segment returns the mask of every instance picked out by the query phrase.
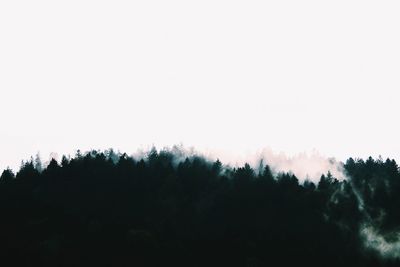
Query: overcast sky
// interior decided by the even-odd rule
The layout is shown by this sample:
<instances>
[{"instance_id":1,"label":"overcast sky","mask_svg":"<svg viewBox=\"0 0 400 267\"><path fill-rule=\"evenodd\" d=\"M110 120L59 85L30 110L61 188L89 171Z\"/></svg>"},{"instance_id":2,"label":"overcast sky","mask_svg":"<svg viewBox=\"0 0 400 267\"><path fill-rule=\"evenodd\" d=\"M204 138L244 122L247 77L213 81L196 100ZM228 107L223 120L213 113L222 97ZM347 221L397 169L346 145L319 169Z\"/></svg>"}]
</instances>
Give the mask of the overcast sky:
<instances>
[{"instance_id":1,"label":"overcast sky","mask_svg":"<svg viewBox=\"0 0 400 267\"><path fill-rule=\"evenodd\" d=\"M339 158L377 156L400 158L399 90L400 84L400 1L337 0L333 1L284 1L236 1L230 0L172 1L102 1L98 0L36 1L1 0L0 6L0 168L18 166L21 160L39 152L46 161L50 152L70 153L79 148L83 150L113 147L130 153L154 144L159 147L181 144L203 150L239 154L267 147L290 154L315 149L325 155Z\"/></svg>"}]
</instances>

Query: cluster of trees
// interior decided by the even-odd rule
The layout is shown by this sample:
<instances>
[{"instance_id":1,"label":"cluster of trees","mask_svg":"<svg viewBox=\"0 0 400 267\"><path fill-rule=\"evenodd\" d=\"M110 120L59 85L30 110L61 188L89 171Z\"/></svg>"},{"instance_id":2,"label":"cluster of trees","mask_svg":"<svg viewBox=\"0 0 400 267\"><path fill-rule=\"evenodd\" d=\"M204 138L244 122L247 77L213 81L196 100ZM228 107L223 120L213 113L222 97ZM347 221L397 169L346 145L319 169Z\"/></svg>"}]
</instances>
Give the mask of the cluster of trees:
<instances>
[{"instance_id":1,"label":"cluster of trees","mask_svg":"<svg viewBox=\"0 0 400 267\"><path fill-rule=\"evenodd\" d=\"M394 257L384 258L376 251L367 247L360 233L363 221L367 220L378 224L380 234L390 242L395 238L389 235L400 225L400 172L395 160L348 160L344 166L350 179L338 182L330 173L323 175L317 185L309 181L300 184L297 177L290 173L273 173L268 165L256 171L247 164L242 167L230 168L222 165L220 161L212 162L197 156L180 159L172 152L151 150L144 159L136 159L123 154L117 154L112 151L103 152L93 151L70 158L64 157L60 163L53 159L44 169L33 161L26 162L16 174L7 168L0 177L0 261L17 266L219 266L291 266L295 264L305 266L399 266L400 262Z\"/></svg>"}]
</instances>

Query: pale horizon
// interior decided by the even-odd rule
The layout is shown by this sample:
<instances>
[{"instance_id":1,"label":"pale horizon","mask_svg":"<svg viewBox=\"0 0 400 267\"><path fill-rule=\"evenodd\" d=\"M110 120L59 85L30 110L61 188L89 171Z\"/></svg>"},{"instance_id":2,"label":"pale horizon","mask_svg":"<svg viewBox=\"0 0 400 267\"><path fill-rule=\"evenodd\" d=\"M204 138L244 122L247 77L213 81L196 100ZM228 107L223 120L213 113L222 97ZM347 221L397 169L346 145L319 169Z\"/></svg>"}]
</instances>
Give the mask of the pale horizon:
<instances>
[{"instance_id":1,"label":"pale horizon","mask_svg":"<svg viewBox=\"0 0 400 267\"><path fill-rule=\"evenodd\" d=\"M51 153L73 154L75 150L106 149L110 148L131 154L142 148L179 145L217 154L223 152L229 157L242 157L267 148L290 155L313 151L343 161L350 157L378 157L400 159L399 125L400 53L399 17L400 5L399 1L336 1L332 2L310 1L203 1L199 3L183 1L81 1L64 2L44 1L4 1L0 3L0 116L3 127L0 132L0 170L7 167L18 168L21 162L38 153L46 160Z\"/></svg>"}]
</instances>

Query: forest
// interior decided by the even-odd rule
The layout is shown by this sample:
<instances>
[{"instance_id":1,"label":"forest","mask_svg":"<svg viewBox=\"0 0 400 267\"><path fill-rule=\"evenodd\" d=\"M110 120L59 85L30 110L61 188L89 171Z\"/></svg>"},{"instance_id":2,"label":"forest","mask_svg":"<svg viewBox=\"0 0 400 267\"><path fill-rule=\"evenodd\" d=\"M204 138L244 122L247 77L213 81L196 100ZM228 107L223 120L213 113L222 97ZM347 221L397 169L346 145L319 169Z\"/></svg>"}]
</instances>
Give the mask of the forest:
<instances>
[{"instance_id":1,"label":"forest","mask_svg":"<svg viewBox=\"0 0 400 267\"><path fill-rule=\"evenodd\" d=\"M53 159L45 165L34 159L24 162L19 170L14 173L10 168L2 171L0 182L0 261L6 266L230 266L256 267L261 266L400 266L400 173L396 160L377 158L357 159L349 158L342 166L347 179L338 179L330 173L322 174L318 182L301 179L290 172L277 172L265 163L257 169L249 165L231 167L217 160L213 161L201 156L192 155L184 157L168 150L153 149L140 158L110 151L77 152L73 157L65 156L59 161Z\"/></svg>"}]
</instances>

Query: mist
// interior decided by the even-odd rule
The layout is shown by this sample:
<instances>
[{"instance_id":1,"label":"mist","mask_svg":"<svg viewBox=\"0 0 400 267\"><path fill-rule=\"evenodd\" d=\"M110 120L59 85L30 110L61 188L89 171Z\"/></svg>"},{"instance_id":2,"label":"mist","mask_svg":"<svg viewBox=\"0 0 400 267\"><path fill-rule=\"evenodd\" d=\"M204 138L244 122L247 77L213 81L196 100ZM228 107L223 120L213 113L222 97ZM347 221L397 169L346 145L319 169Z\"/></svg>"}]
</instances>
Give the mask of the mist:
<instances>
[{"instance_id":1,"label":"mist","mask_svg":"<svg viewBox=\"0 0 400 267\"><path fill-rule=\"evenodd\" d=\"M379 1L351 0L321 1L314 0L250 1L236 0L171 1L83 0L56 1L44 0L0 1L0 175L0 260L19 266L210 266L251 267L272 266L387 267L400 266L400 147L399 106L400 70L400 2L395 0Z\"/></svg>"}]
</instances>

